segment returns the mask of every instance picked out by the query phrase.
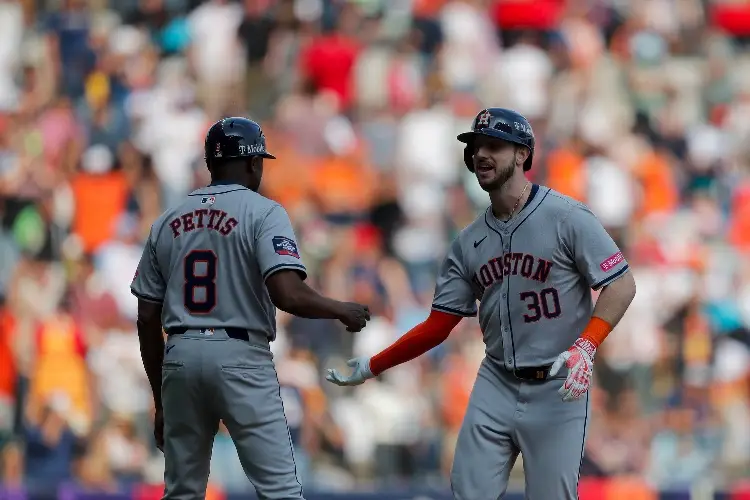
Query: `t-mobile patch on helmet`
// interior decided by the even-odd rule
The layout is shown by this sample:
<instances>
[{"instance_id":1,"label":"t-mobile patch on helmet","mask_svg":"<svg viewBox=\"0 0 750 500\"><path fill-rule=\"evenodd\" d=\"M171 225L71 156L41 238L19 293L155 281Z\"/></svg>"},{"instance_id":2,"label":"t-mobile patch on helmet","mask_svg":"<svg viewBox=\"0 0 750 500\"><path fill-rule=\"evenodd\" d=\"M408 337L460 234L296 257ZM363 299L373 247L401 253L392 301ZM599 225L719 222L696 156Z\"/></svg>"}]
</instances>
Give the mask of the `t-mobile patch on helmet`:
<instances>
[{"instance_id":1,"label":"t-mobile patch on helmet","mask_svg":"<svg viewBox=\"0 0 750 500\"><path fill-rule=\"evenodd\" d=\"M286 255L294 257L299 259L300 257L296 244L292 239L286 237L280 236L275 236L272 240L275 252L280 255Z\"/></svg>"},{"instance_id":2,"label":"t-mobile patch on helmet","mask_svg":"<svg viewBox=\"0 0 750 500\"><path fill-rule=\"evenodd\" d=\"M246 155L261 154L265 153L265 147L261 145L239 145L239 151L241 155Z\"/></svg>"},{"instance_id":3,"label":"t-mobile patch on helmet","mask_svg":"<svg viewBox=\"0 0 750 500\"><path fill-rule=\"evenodd\" d=\"M618 264L624 260L624 257L621 251L620 251L606 259L600 264L600 268L604 271L608 271L615 267Z\"/></svg>"}]
</instances>

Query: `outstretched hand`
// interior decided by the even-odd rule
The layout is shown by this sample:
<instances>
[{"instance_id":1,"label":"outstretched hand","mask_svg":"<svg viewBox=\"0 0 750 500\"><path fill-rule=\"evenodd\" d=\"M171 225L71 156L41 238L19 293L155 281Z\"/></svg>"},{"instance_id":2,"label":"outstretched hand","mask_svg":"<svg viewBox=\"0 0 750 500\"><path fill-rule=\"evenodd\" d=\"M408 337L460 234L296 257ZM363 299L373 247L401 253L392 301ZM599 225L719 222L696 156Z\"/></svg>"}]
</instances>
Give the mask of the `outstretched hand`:
<instances>
[{"instance_id":1,"label":"outstretched hand","mask_svg":"<svg viewBox=\"0 0 750 500\"><path fill-rule=\"evenodd\" d=\"M374 376L370 369L370 357L360 357L358 358L351 359L347 362L347 366L353 368L351 375L345 376L335 369L327 369L326 380L340 386L355 386L363 383Z\"/></svg>"}]
</instances>

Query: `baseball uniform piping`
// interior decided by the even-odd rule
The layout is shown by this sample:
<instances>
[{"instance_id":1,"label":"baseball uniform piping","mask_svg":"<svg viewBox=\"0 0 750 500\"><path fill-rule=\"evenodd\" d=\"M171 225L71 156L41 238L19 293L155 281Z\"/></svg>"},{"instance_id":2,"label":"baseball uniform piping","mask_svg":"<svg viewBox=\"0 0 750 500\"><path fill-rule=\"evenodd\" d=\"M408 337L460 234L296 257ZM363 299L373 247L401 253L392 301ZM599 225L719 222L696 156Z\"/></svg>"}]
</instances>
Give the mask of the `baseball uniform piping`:
<instances>
[{"instance_id":1,"label":"baseball uniform piping","mask_svg":"<svg viewBox=\"0 0 750 500\"><path fill-rule=\"evenodd\" d=\"M513 357L513 369L517 370L516 361L516 356L514 338L512 320L510 317L510 305L509 303L511 294L510 291L510 280L508 280L508 291L506 299L506 306L509 313L509 323L511 342ZM529 213L511 232L509 238L508 251L512 251L512 237L516 230L521 227L530 216L539 208L551 191L552 190L547 190L547 191L539 202Z\"/></svg>"},{"instance_id":2,"label":"baseball uniform piping","mask_svg":"<svg viewBox=\"0 0 750 500\"><path fill-rule=\"evenodd\" d=\"M624 267L617 272L607 277L601 281L595 284L591 288L594 290L598 290L603 287L615 281L620 277L627 271L629 270L629 265L626 264Z\"/></svg>"},{"instance_id":3,"label":"baseball uniform piping","mask_svg":"<svg viewBox=\"0 0 750 500\"><path fill-rule=\"evenodd\" d=\"M485 211L484 218L485 222L488 228L494 232L499 236L501 240L501 245L503 242L503 238L500 232L496 230L496 229L492 227L487 219L487 215L491 208L492 207L487 207L489 208Z\"/></svg>"},{"instance_id":4,"label":"baseball uniform piping","mask_svg":"<svg viewBox=\"0 0 750 500\"><path fill-rule=\"evenodd\" d=\"M307 276L307 274L305 266L300 264L284 263L283 264L279 264L268 269L265 273L262 278L264 281L274 273L284 269L291 269L303 272L305 279Z\"/></svg>"},{"instance_id":5,"label":"baseball uniform piping","mask_svg":"<svg viewBox=\"0 0 750 500\"><path fill-rule=\"evenodd\" d=\"M467 312L435 304L432 304L432 309L443 312L464 317L471 317L476 316L477 312L476 311L472 312Z\"/></svg>"},{"instance_id":6,"label":"baseball uniform piping","mask_svg":"<svg viewBox=\"0 0 750 500\"><path fill-rule=\"evenodd\" d=\"M584 419L583 433L583 437L582 441L580 458L579 465L577 482L576 487L576 492L578 491L578 487L580 480L580 475L584 454L585 448L586 430L588 415L589 403L590 391L586 391L586 407ZM578 496L578 494L575 495Z\"/></svg>"},{"instance_id":7,"label":"baseball uniform piping","mask_svg":"<svg viewBox=\"0 0 750 500\"><path fill-rule=\"evenodd\" d=\"M225 194L237 191L246 191L249 189L247 188L242 187L240 188L230 189L230 190L218 192L202 193L191 193L187 195L189 196L213 196L218 195Z\"/></svg>"},{"instance_id":8,"label":"baseball uniform piping","mask_svg":"<svg viewBox=\"0 0 750 500\"><path fill-rule=\"evenodd\" d=\"M163 299L148 296L135 291L131 287L131 293L138 298L142 300L154 303L161 304L163 303Z\"/></svg>"}]
</instances>

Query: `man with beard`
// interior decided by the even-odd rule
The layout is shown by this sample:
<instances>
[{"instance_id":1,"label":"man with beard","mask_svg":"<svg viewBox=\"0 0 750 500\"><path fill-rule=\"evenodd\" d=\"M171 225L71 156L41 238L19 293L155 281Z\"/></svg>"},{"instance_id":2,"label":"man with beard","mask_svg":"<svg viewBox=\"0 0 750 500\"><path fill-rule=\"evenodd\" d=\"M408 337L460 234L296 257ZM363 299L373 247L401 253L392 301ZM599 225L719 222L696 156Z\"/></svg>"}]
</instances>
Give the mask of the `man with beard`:
<instances>
[{"instance_id":1,"label":"man with beard","mask_svg":"<svg viewBox=\"0 0 750 500\"><path fill-rule=\"evenodd\" d=\"M531 168L535 141L533 131L526 118L511 110L491 107L477 114L470 131L457 136L465 145L464 158L467 168L474 173L481 187L489 194L491 206L459 234L450 249L438 276L431 313L427 319L377 356L356 358L347 363L354 371L347 376L330 369L326 379L338 385L358 385L390 368L419 356L443 342L462 317L478 315L486 349L459 435L451 477L454 498L461 500L497 500L505 495L509 474L519 453L523 454L527 500L577 500L577 486L590 408L588 394L596 350L626 311L635 295L635 283L624 256L594 214L584 204L545 187L530 183L524 175ZM594 306L591 289L602 290Z\"/></svg>"}]
</instances>

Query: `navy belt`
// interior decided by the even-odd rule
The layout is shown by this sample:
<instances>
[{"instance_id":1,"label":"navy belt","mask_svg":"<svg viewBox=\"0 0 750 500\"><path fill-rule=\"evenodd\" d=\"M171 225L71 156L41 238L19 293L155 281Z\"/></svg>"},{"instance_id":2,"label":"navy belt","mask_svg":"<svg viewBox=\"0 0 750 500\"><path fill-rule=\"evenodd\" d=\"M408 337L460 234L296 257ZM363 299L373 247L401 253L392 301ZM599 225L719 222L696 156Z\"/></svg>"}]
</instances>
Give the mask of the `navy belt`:
<instances>
[{"instance_id":1,"label":"navy belt","mask_svg":"<svg viewBox=\"0 0 750 500\"><path fill-rule=\"evenodd\" d=\"M250 335L246 329L230 327L226 327L222 328L215 328L224 330L229 338L250 342ZM174 327L166 330L167 336L176 335L181 335L185 333L190 330L207 330L200 328Z\"/></svg>"},{"instance_id":2,"label":"navy belt","mask_svg":"<svg viewBox=\"0 0 750 500\"><path fill-rule=\"evenodd\" d=\"M530 381L543 381L548 378L550 369L552 365L543 365L543 366L520 368L517 368L511 371L516 378L523 380Z\"/></svg>"}]
</instances>

